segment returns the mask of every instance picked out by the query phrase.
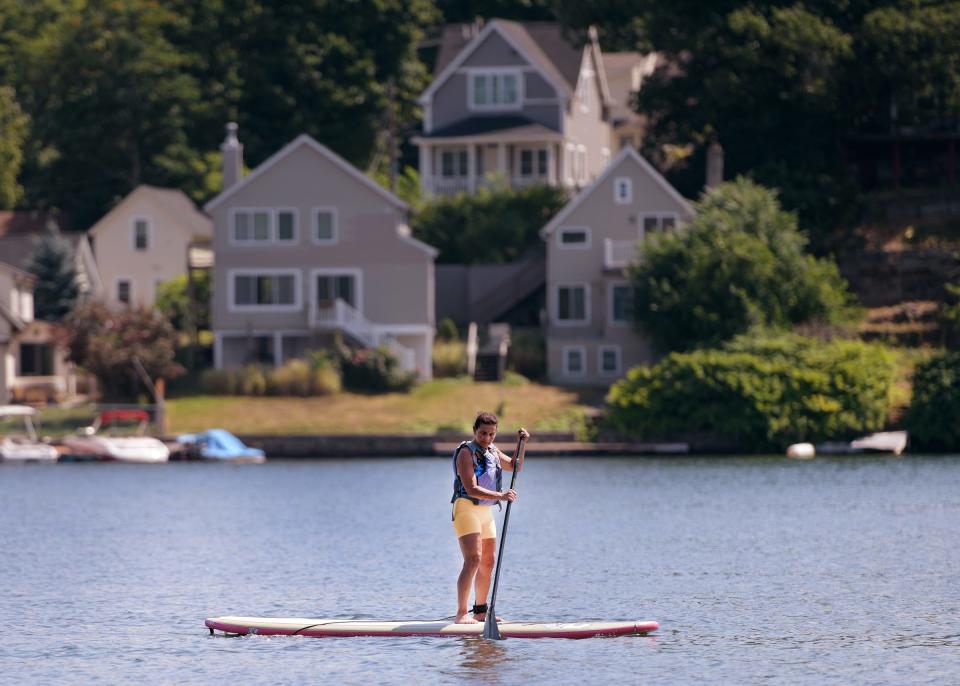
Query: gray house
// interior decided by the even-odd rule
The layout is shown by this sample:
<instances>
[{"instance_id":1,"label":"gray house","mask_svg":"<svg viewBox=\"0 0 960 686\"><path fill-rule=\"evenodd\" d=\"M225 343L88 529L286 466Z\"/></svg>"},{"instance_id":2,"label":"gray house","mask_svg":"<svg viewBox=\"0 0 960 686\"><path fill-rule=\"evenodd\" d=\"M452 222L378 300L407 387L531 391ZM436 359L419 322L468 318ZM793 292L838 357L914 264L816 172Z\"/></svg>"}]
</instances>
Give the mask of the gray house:
<instances>
[{"instance_id":1,"label":"gray house","mask_svg":"<svg viewBox=\"0 0 960 686\"><path fill-rule=\"evenodd\" d=\"M432 83L419 99L424 111L423 134L413 139L419 148L421 181L425 193L441 195L472 191L498 178L516 188L531 184L547 184L579 189L595 179L611 158L611 99L595 30L589 30L587 43L580 48L566 41L558 24L545 22L518 22L494 19L481 28L476 25L452 25L444 29Z\"/></svg>"},{"instance_id":2,"label":"gray house","mask_svg":"<svg viewBox=\"0 0 960 686\"><path fill-rule=\"evenodd\" d=\"M416 370L421 379L431 378L434 329L434 249L412 237L406 222L409 207L330 150L307 135L301 135L246 176L242 177L242 148L231 123L224 146L224 190L204 207L213 220L214 279L212 317L215 366L221 368L257 361L278 365L328 343L335 332L362 346L391 346L405 369Z\"/></svg>"},{"instance_id":3,"label":"gray house","mask_svg":"<svg viewBox=\"0 0 960 686\"><path fill-rule=\"evenodd\" d=\"M541 232L547 247L547 371L551 383L566 385L609 385L634 365L655 361L650 339L633 326L631 311L631 286L625 270L643 255L638 252L638 243L651 233L672 230L690 220L694 213L689 203L644 159L632 147L625 147L599 178L575 197Z\"/></svg>"}]
</instances>

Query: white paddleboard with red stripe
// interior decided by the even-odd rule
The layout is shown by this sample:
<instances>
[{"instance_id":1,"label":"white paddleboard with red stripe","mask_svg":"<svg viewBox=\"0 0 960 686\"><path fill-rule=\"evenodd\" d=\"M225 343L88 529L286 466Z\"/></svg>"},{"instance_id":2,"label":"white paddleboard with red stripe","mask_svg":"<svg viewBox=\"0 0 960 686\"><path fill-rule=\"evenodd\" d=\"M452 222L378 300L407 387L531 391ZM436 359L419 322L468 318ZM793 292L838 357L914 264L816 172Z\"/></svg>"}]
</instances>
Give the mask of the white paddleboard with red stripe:
<instances>
[{"instance_id":1,"label":"white paddleboard with red stripe","mask_svg":"<svg viewBox=\"0 0 960 686\"><path fill-rule=\"evenodd\" d=\"M394 637L415 636L482 636L484 624L456 624L449 620L429 621L391 621L291 618L227 617L206 618L205 623L212 634L216 631L229 635L295 635L313 637L349 637L372 636ZM576 639L623 635L643 635L658 629L658 622L650 620L630 621L538 622L498 622L499 632L503 638L565 638Z\"/></svg>"}]
</instances>

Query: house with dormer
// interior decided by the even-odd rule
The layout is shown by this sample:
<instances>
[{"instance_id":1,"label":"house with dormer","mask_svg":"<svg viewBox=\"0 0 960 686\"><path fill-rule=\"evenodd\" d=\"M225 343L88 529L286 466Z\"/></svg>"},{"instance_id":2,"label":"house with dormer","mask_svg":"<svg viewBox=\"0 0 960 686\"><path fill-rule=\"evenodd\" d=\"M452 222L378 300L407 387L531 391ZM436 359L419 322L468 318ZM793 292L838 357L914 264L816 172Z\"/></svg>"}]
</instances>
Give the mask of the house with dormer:
<instances>
[{"instance_id":1,"label":"house with dormer","mask_svg":"<svg viewBox=\"0 0 960 686\"><path fill-rule=\"evenodd\" d=\"M590 29L582 46L571 42L553 22L519 22L494 19L483 25L453 25L444 27L432 81L419 100L423 110L423 132L413 140L419 149L419 169L424 193L438 195L472 192L485 184L505 182L515 188L533 184L546 184L575 189L588 185L610 162L612 133L611 116L612 101L606 79L604 64L595 29Z\"/></svg>"},{"instance_id":2,"label":"house with dormer","mask_svg":"<svg viewBox=\"0 0 960 686\"><path fill-rule=\"evenodd\" d=\"M224 144L224 190L204 206L213 223L214 277L211 315L214 338L214 361L217 368L234 367L255 361L278 366L311 350L326 347L336 335L355 345L370 347L385 345L392 349L404 369L415 371L422 380L431 378L434 323L434 260L438 251L412 237L407 221L409 207L328 148L307 135L301 135L245 176L236 125L230 124Z\"/></svg>"},{"instance_id":3,"label":"house with dormer","mask_svg":"<svg viewBox=\"0 0 960 686\"><path fill-rule=\"evenodd\" d=\"M550 383L561 385L606 386L621 377L631 367L656 361L650 338L633 323L629 266L643 259L641 244L646 236L659 232L675 230L693 217L694 209L651 164L630 146L624 148L599 177L569 202L541 231L547 254L546 281L547 324L546 329L547 372Z\"/></svg>"}]
</instances>

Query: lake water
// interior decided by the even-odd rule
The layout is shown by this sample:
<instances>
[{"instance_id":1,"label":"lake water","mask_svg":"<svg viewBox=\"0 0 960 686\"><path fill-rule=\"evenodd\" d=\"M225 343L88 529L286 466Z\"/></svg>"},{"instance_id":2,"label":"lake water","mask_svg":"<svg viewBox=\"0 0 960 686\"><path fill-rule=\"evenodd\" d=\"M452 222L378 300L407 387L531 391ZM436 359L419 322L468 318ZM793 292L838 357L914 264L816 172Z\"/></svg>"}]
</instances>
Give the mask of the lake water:
<instances>
[{"instance_id":1,"label":"lake water","mask_svg":"<svg viewBox=\"0 0 960 686\"><path fill-rule=\"evenodd\" d=\"M444 459L276 461L263 465L174 464L150 466L109 464L5 465L0 468L0 681L7 683L251 683L454 684L473 680L485 684L587 683L954 684L960 673L960 457L838 458L798 462L780 458L688 458L530 459L516 486L521 498L512 509L497 606L500 616L522 620L657 619L662 627L655 635L574 641L395 638L210 637L202 622L206 616L228 615L436 619L455 612L454 584L461 560L450 523L450 464Z\"/></svg>"}]
</instances>

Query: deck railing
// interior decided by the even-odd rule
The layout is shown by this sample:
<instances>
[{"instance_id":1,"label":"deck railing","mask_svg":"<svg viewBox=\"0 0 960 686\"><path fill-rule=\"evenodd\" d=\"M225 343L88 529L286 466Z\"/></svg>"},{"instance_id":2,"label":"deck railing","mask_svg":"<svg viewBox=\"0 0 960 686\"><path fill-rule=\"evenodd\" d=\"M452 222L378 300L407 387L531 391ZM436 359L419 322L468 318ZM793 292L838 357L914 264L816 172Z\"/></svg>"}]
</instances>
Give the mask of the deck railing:
<instances>
[{"instance_id":1,"label":"deck railing","mask_svg":"<svg viewBox=\"0 0 960 686\"><path fill-rule=\"evenodd\" d=\"M385 346L397 357L401 370L412 371L416 368L415 352L397 341L395 337L383 331L382 327L367 320L361 312L343 300L338 298L331 303L320 303L311 313L310 322L311 328L331 330L342 330L366 346L374 348Z\"/></svg>"}]
</instances>

